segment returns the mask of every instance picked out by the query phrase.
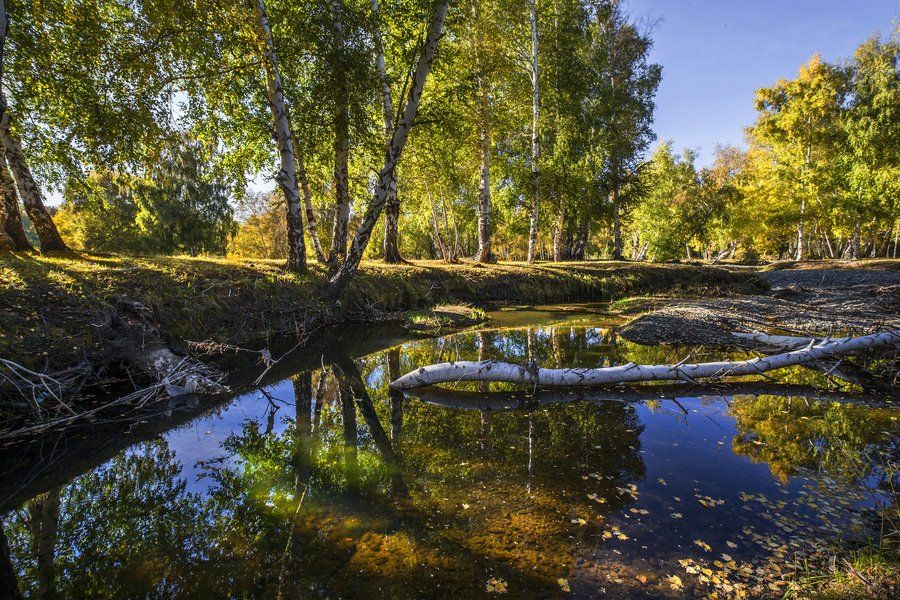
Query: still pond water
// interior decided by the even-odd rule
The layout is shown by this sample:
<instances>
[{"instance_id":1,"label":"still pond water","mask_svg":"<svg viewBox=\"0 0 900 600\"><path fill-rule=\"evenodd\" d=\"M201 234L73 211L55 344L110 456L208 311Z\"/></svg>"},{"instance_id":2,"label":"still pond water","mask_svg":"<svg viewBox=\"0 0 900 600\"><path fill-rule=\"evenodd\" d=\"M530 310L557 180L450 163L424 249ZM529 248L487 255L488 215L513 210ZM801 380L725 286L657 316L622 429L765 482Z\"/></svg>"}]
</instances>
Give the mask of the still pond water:
<instances>
[{"instance_id":1,"label":"still pond water","mask_svg":"<svg viewBox=\"0 0 900 600\"><path fill-rule=\"evenodd\" d=\"M472 383L405 397L388 390L387 382L419 365L454 359L496 358L522 362L531 356L547 366L677 362L690 352L697 361L722 357L710 351L634 346L614 336L615 320L590 307L549 308L498 314L484 330L399 343L372 330L361 344L340 338L300 355L302 372L180 420L170 414L171 428L131 439L113 452L68 456L69 479L41 486L23 475L0 475L2 522L20 589L29 597L100 598L208 598L743 597L778 596L805 559L824 560L836 540L860 538L879 523L872 507L885 501L881 456L896 449L897 409L868 408L815 392L808 384L823 382L800 368L772 381L747 382L712 392L686 386L549 393Z\"/></svg>"}]
</instances>

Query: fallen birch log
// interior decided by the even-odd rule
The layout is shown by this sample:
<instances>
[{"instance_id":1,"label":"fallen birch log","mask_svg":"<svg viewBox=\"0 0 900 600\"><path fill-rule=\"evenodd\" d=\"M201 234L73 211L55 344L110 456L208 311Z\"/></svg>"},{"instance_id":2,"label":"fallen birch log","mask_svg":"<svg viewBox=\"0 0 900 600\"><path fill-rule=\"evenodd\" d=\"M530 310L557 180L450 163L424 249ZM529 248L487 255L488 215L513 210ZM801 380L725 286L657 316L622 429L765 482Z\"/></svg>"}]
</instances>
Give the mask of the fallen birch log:
<instances>
[{"instance_id":1,"label":"fallen birch log","mask_svg":"<svg viewBox=\"0 0 900 600\"><path fill-rule=\"evenodd\" d=\"M820 371L827 376L835 377L859 386L867 390L884 393L892 391L892 376L884 377L870 371L853 362L846 354L841 356L807 363L802 366ZM839 343L852 339L848 337L834 338L816 338L765 334L760 332L746 333L732 332L732 337L737 341L739 346L755 349L767 352L784 352L807 347L827 341L831 344Z\"/></svg>"},{"instance_id":2,"label":"fallen birch log","mask_svg":"<svg viewBox=\"0 0 900 600\"><path fill-rule=\"evenodd\" d=\"M681 381L694 382L700 379L720 379L727 376L740 376L761 374L769 371L813 362L863 350L900 345L900 330L896 330L838 341L825 340L802 349L740 361L726 361L690 364L660 365L638 365L634 363L604 368L583 368L551 369L541 368L534 364L526 366L492 360L448 362L425 366L404 375L389 385L396 389L409 389L422 386L465 381L499 382L548 387L591 386L644 381Z\"/></svg>"}]
</instances>

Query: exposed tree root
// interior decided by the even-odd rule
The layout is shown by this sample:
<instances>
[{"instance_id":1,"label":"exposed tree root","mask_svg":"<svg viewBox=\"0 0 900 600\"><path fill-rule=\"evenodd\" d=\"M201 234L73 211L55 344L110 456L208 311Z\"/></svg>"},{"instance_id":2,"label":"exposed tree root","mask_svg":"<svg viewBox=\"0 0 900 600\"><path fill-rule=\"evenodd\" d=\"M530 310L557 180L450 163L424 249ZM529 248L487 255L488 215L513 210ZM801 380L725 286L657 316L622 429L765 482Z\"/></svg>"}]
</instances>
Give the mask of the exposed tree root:
<instances>
[{"instance_id":1,"label":"exposed tree root","mask_svg":"<svg viewBox=\"0 0 900 600\"><path fill-rule=\"evenodd\" d=\"M228 388L222 383L225 374L197 360L176 354L167 345L149 309L137 302L121 300L115 310L108 310L98 327L108 341L102 354L87 358L75 367L60 372L44 373L28 369L10 360L0 358L0 384L7 398L3 410L37 423L8 433L0 433L0 438L38 433L88 417L118 405L134 405L139 407L151 400L197 393L206 394L225 392ZM135 391L87 409L76 409L73 402L88 381L95 380L113 366L121 366L132 380Z\"/></svg>"}]
</instances>

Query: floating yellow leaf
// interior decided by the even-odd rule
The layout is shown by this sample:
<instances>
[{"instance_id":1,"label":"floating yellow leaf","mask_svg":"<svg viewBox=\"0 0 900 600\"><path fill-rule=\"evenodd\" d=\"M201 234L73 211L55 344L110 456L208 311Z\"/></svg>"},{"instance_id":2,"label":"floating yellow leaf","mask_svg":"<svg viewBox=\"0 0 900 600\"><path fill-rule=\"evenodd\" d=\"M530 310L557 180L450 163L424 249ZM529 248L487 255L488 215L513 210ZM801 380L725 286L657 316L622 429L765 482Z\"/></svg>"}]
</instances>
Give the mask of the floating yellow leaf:
<instances>
[{"instance_id":1,"label":"floating yellow leaf","mask_svg":"<svg viewBox=\"0 0 900 600\"><path fill-rule=\"evenodd\" d=\"M711 546L701 540L697 539L693 543L704 550L708 552L711 551Z\"/></svg>"},{"instance_id":2,"label":"floating yellow leaf","mask_svg":"<svg viewBox=\"0 0 900 600\"><path fill-rule=\"evenodd\" d=\"M666 578L670 585L672 590L679 591L683 589L683 583L681 579L678 575L672 575Z\"/></svg>"},{"instance_id":3,"label":"floating yellow leaf","mask_svg":"<svg viewBox=\"0 0 900 600\"><path fill-rule=\"evenodd\" d=\"M486 591L490 593L495 593L502 594L507 593L507 583L502 579L493 577L486 582Z\"/></svg>"},{"instance_id":4,"label":"floating yellow leaf","mask_svg":"<svg viewBox=\"0 0 900 600\"><path fill-rule=\"evenodd\" d=\"M570 587L568 582L567 579L563 578L558 578L557 582L561 590L565 592L570 592Z\"/></svg>"}]
</instances>

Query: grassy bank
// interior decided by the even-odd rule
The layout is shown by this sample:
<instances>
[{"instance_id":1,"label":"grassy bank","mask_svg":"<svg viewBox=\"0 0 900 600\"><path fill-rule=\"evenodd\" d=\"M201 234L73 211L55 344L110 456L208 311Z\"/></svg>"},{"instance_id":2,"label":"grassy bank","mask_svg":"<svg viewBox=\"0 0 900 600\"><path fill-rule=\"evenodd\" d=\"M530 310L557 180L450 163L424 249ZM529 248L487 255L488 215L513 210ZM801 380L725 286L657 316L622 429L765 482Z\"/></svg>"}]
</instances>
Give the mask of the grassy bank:
<instances>
[{"instance_id":1,"label":"grassy bank","mask_svg":"<svg viewBox=\"0 0 900 600\"><path fill-rule=\"evenodd\" d=\"M139 302L149 307L175 348L184 342L210 340L238 345L276 334L300 332L322 315L319 291L327 276L324 269L315 264L305 276L286 273L275 262L176 257L139 258L86 255L65 258L33 255L1 255L0 264L0 356L36 370L57 370L91 355L103 341L96 336L103 319L121 298ZM430 261L401 265L367 262L353 281L333 318L351 320L378 318L391 313L444 303L471 303L509 302L521 304L618 299L643 294L705 294L737 289L754 289L760 285L754 275L707 267L605 262L588 262L528 265L508 263L486 266L469 263L453 265Z\"/></svg>"}]
</instances>

